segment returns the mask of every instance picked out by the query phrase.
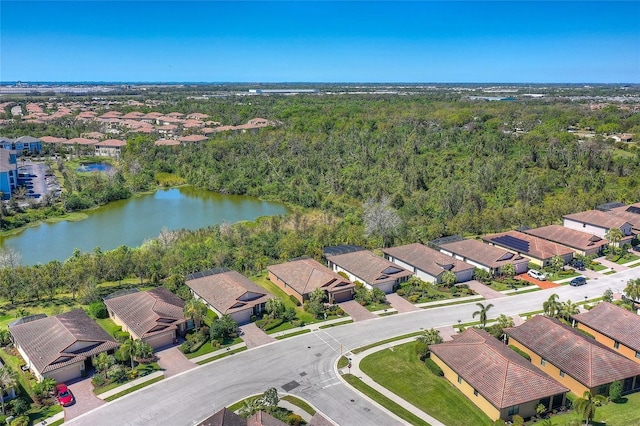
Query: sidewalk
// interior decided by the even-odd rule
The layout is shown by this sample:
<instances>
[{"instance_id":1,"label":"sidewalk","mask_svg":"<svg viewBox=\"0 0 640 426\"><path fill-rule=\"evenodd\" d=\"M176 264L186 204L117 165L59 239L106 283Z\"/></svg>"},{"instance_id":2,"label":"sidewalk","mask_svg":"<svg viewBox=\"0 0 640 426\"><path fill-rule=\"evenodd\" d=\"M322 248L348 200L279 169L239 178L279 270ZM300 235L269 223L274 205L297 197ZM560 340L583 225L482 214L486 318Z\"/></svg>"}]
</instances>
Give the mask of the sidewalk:
<instances>
[{"instance_id":1,"label":"sidewalk","mask_svg":"<svg viewBox=\"0 0 640 426\"><path fill-rule=\"evenodd\" d=\"M127 383L115 388L95 396L103 400L109 397L117 394L123 391L156 378L165 376L163 371L157 371L150 374L131 381Z\"/></svg>"}]
</instances>

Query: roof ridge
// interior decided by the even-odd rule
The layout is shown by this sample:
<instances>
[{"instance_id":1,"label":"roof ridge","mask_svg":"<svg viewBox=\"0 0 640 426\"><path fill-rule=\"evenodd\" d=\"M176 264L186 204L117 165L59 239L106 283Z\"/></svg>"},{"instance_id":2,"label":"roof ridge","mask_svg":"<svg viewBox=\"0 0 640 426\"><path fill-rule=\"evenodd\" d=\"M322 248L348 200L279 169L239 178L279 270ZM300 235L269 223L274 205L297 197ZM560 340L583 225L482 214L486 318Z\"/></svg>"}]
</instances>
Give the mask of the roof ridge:
<instances>
[{"instance_id":1,"label":"roof ridge","mask_svg":"<svg viewBox=\"0 0 640 426\"><path fill-rule=\"evenodd\" d=\"M307 276L304 283L303 292L302 294L305 294L306 292L307 287L309 284L311 277L312 274L315 269L318 269L315 267L311 267L310 271Z\"/></svg>"}]
</instances>

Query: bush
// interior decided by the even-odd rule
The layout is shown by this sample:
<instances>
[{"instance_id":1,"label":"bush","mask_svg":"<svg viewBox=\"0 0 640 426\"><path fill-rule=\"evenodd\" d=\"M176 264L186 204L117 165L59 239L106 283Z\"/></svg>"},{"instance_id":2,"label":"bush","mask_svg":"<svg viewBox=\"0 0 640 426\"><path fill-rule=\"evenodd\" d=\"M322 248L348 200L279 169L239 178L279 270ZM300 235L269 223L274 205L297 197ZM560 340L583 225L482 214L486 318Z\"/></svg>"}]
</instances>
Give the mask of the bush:
<instances>
[{"instance_id":1,"label":"bush","mask_svg":"<svg viewBox=\"0 0 640 426\"><path fill-rule=\"evenodd\" d=\"M257 320L257 316L255 315L251 315L250 317L250 321L253 322L255 322Z\"/></svg>"},{"instance_id":2,"label":"bush","mask_svg":"<svg viewBox=\"0 0 640 426\"><path fill-rule=\"evenodd\" d=\"M92 379L92 383L94 386L95 387L99 387L103 386L106 382L106 380L103 375L99 374L95 374Z\"/></svg>"},{"instance_id":3,"label":"bush","mask_svg":"<svg viewBox=\"0 0 640 426\"><path fill-rule=\"evenodd\" d=\"M101 301L95 301L89 305L88 310L89 315L93 317L93 318L100 319L108 318L108 312L105 304Z\"/></svg>"},{"instance_id":4,"label":"bush","mask_svg":"<svg viewBox=\"0 0 640 426\"><path fill-rule=\"evenodd\" d=\"M396 291L396 293L397 295L403 297L406 293L404 289L401 288Z\"/></svg>"},{"instance_id":5,"label":"bush","mask_svg":"<svg viewBox=\"0 0 640 426\"><path fill-rule=\"evenodd\" d=\"M11 422L10 426L29 426L30 422L30 420L28 416L21 416L16 418Z\"/></svg>"},{"instance_id":6,"label":"bush","mask_svg":"<svg viewBox=\"0 0 640 426\"><path fill-rule=\"evenodd\" d=\"M509 345L509 349L510 348L520 355L526 359L530 362L531 362L531 357L525 352L513 345Z\"/></svg>"},{"instance_id":7,"label":"bush","mask_svg":"<svg viewBox=\"0 0 640 426\"><path fill-rule=\"evenodd\" d=\"M416 303L418 301L419 297L418 295L412 295L408 297L408 301L412 303Z\"/></svg>"},{"instance_id":8,"label":"bush","mask_svg":"<svg viewBox=\"0 0 640 426\"><path fill-rule=\"evenodd\" d=\"M623 391L623 386L622 381L618 380L613 382L612 382L609 388L609 399L614 402L618 401L621 399Z\"/></svg>"},{"instance_id":9,"label":"bush","mask_svg":"<svg viewBox=\"0 0 640 426\"><path fill-rule=\"evenodd\" d=\"M193 352L192 349L193 344L192 343L191 341L186 341L181 345L180 346L180 351L185 354L187 354Z\"/></svg>"},{"instance_id":10,"label":"bush","mask_svg":"<svg viewBox=\"0 0 640 426\"><path fill-rule=\"evenodd\" d=\"M10 409L13 414L19 416L25 413L29 410L29 403L23 398L16 398L9 402Z\"/></svg>"},{"instance_id":11,"label":"bush","mask_svg":"<svg viewBox=\"0 0 640 426\"><path fill-rule=\"evenodd\" d=\"M114 333L114 337L118 342L122 343L126 341L131 338L129 333L124 331L117 331L115 332Z\"/></svg>"},{"instance_id":12,"label":"bush","mask_svg":"<svg viewBox=\"0 0 640 426\"><path fill-rule=\"evenodd\" d=\"M279 318L275 319L271 318L263 318L263 319L256 321L256 325L260 328L265 331L267 331L279 326L283 323L283 319Z\"/></svg>"},{"instance_id":13,"label":"bush","mask_svg":"<svg viewBox=\"0 0 640 426\"><path fill-rule=\"evenodd\" d=\"M301 304L299 300L294 296L293 295L289 295L290 300L297 306L301 306Z\"/></svg>"},{"instance_id":14,"label":"bush","mask_svg":"<svg viewBox=\"0 0 640 426\"><path fill-rule=\"evenodd\" d=\"M441 368L430 358L427 358L423 361L425 362L425 366L434 374L441 377L445 375L444 374Z\"/></svg>"},{"instance_id":15,"label":"bush","mask_svg":"<svg viewBox=\"0 0 640 426\"><path fill-rule=\"evenodd\" d=\"M416 354L417 354L421 361L426 359L428 354L429 354L429 347L427 343L419 341L417 341L415 345Z\"/></svg>"},{"instance_id":16,"label":"bush","mask_svg":"<svg viewBox=\"0 0 640 426\"><path fill-rule=\"evenodd\" d=\"M292 320L291 323L292 326L295 327L300 327L304 326L304 322L300 320Z\"/></svg>"},{"instance_id":17,"label":"bush","mask_svg":"<svg viewBox=\"0 0 640 426\"><path fill-rule=\"evenodd\" d=\"M301 416L297 414L292 413L287 415L286 420L287 420L287 424L291 426L298 426L302 424L303 424L303 420Z\"/></svg>"}]
</instances>

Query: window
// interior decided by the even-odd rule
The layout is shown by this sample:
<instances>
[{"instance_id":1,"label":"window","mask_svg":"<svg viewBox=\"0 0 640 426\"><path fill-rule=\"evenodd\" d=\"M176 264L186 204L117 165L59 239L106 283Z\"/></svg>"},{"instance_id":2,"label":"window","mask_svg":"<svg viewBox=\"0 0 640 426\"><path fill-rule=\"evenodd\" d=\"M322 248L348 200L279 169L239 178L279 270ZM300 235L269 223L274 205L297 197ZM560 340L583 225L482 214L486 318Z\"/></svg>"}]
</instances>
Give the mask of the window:
<instances>
[{"instance_id":1,"label":"window","mask_svg":"<svg viewBox=\"0 0 640 426\"><path fill-rule=\"evenodd\" d=\"M565 377L565 372L561 370L560 371L560 377Z\"/></svg>"},{"instance_id":2,"label":"window","mask_svg":"<svg viewBox=\"0 0 640 426\"><path fill-rule=\"evenodd\" d=\"M478 392L475 388L474 391L474 396L478 396Z\"/></svg>"},{"instance_id":3,"label":"window","mask_svg":"<svg viewBox=\"0 0 640 426\"><path fill-rule=\"evenodd\" d=\"M519 413L519 405L516 405L509 407L508 411L508 415L511 416L512 416Z\"/></svg>"},{"instance_id":4,"label":"window","mask_svg":"<svg viewBox=\"0 0 640 426\"><path fill-rule=\"evenodd\" d=\"M615 341L614 344L614 349L619 349L619 347L620 343L617 341Z\"/></svg>"},{"instance_id":5,"label":"window","mask_svg":"<svg viewBox=\"0 0 640 426\"><path fill-rule=\"evenodd\" d=\"M462 379L461 376L458 375L457 380L460 385L462 383Z\"/></svg>"},{"instance_id":6,"label":"window","mask_svg":"<svg viewBox=\"0 0 640 426\"><path fill-rule=\"evenodd\" d=\"M640 351L636 351L635 356L635 357L640 359Z\"/></svg>"},{"instance_id":7,"label":"window","mask_svg":"<svg viewBox=\"0 0 640 426\"><path fill-rule=\"evenodd\" d=\"M543 358L541 358L540 364L543 366L547 365L546 364L546 360Z\"/></svg>"}]
</instances>

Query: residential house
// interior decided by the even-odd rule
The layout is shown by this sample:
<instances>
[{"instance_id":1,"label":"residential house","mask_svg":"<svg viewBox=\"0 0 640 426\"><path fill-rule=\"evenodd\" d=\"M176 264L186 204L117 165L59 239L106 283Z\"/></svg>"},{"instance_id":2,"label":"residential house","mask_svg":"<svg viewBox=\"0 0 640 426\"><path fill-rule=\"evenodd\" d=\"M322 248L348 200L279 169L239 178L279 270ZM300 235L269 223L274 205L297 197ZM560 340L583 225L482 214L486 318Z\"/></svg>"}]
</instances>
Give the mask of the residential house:
<instances>
[{"instance_id":1,"label":"residential house","mask_svg":"<svg viewBox=\"0 0 640 426\"><path fill-rule=\"evenodd\" d=\"M560 255L566 265L573 257L573 250L569 248L553 242L517 231L507 231L502 233L487 235L482 238L485 243L500 247L515 254L528 258L531 262L543 267L550 265L553 258Z\"/></svg>"},{"instance_id":2,"label":"residential house","mask_svg":"<svg viewBox=\"0 0 640 426\"><path fill-rule=\"evenodd\" d=\"M264 411L260 411L251 416L246 419L242 417L225 407L224 407L210 417L197 424L197 426L287 426L287 424L277 419Z\"/></svg>"},{"instance_id":3,"label":"residential house","mask_svg":"<svg viewBox=\"0 0 640 426\"><path fill-rule=\"evenodd\" d=\"M6 200L10 199L12 192L17 188L18 182L18 171L17 160L15 152L0 148L0 191L2 194L2 199Z\"/></svg>"},{"instance_id":4,"label":"residential house","mask_svg":"<svg viewBox=\"0 0 640 426\"><path fill-rule=\"evenodd\" d=\"M202 301L220 316L227 314L240 325L251 321L251 316L260 314L264 310L266 301L274 297L261 287L237 272L224 268L218 268L187 275L185 283L191 290L195 298Z\"/></svg>"},{"instance_id":5,"label":"residential house","mask_svg":"<svg viewBox=\"0 0 640 426\"><path fill-rule=\"evenodd\" d=\"M563 324L555 318L537 315L519 326L505 329L510 344L527 353L531 358L531 363L567 387L575 394L580 396L589 390L593 395L598 394L607 395L611 382L622 380L627 391L640 389L640 365L628 359L611 349L573 328Z\"/></svg>"},{"instance_id":6,"label":"residential house","mask_svg":"<svg viewBox=\"0 0 640 426\"><path fill-rule=\"evenodd\" d=\"M575 254L584 256L599 255L608 244L608 241L596 235L557 225L550 225L545 227L523 230L522 232L529 235L567 247L573 250Z\"/></svg>"},{"instance_id":7,"label":"residential house","mask_svg":"<svg viewBox=\"0 0 640 426\"><path fill-rule=\"evenodd\" d=\"M207 136L193 134L191 135L183 136L177 139L182 143L184 144L191 143L196 143L208 140Z\"/></svg>"},{"instance_id":8,"label":"residential house","mask_svg":"<svg viewBox=\"0 0 640 426\"><path fill-rule=\"evenodd\" d=\"M443 274L448 271L456 275L456 282L463 282L471 280L473 277L475 267L472 265L418 243L406 245L397 247L382 249L386 259L410 271L417 277L426 282L437 283L441 283Z\"/></svg>"},{"instance_id":9,"label":"residential house","mask_svg":"<svg viewBox=\"0 0 640 426\"><path fill-rule=\"evenodd\" d=\"M42 152L42 142L40 139L29 136L23 136L18 138L14 139L4 137L0 137L0 149L11 150L16 152L16 156L19 157L25 154L36 154Z\"/></svg>"},{"instance_id":10,"label":"residential house","mask_svg":"<svg viewBox=\"0 0 640 426\"><path fill-rule=\"evenodd\" d=\"M636 203L631 205L624 205L617 207L611 208L610 213L630 223L632 227L632 234L640 234L640 203Z\"/></svg>"},{"instance_id":11,"label":"residential house","mask_svg":"<svg viewBox=\"0 0 640 426\"><path fill-rule=\"evenodd\" d=\"M105 352L110 353L116 350L120 344L110 336L81 309L77 309L51 317L37 316L24 318L9 325L9 332L16 348L22 356L28 367L39 380L46 378L54 379L58 383L70 381L85 375L91 365L91 359L100 353Z\"/></svg>"},{"instance_id":12,"label":"residential house","mask_svg":"<svg viewBox=\"0 0 640 426\"><path fill-rule=\"evenodd\" d=\"M623 237L619 244L628 244L635 236L632 231L632 224L626 220L610 212L605 212L598 210L592 210L563 216L563 226L572 229L593 234L603 239L607 237L607 233L612 229L619 229L622 233Z\"/></svg>"},{"instance_id":13,"label":"residential house","mask_svg":"<svg viewBox=\"0 0 640 426\"><path fill-rule=\"evenodd\" d=\"M640 316L635 313L622 308L610 303L602 302L590 310L573 316L573 319L577 325L577 328L585 331L594 336L596 340L605 346L612 349L631 360L640 363Z\"/></svg>"},{"instance_id":14,"label":"residential house","mask_svg":"<svg viewBox=\"0 0 640 426\"><path fill-rule=\"evenodd\" d=\"M164 287L158 287L148 291L142 292L137 290L120 292L115 293L105 298L104 302L107 307L110 318L125 331L129 333L134 340L141 339L147 343L155 349L172 344L178 335L184 335L187 328L187 320L183 313L184 301Z\"/></svg>"},{"instance_id":15,"label":"residential house","mask_svg":"<svg viewBox=\"0 0 640 426\"><path fill-rule=\"evenodd\" d=\"M335 272L342 272L346 273L350 281L354 282L358 281L363 283L365 287L371 289L376 288L382 290L385 294L392 293L399 284L406 281L413 273L369 251L359 248L355 248L355 251L339 254L340 249L345 246L333 247L325 248L325 256L327 259L329 267Z\"/></svg>"},{"instance_id":16,"label":"residential house","mask_svg":"<svg viewBox=\"0 0 640 426\"><path fill-rule=\"evenodd\" d=\"M314 291L319 288L326 292L329 301L334 302L340 302L352 299L355 291L355 285L345 278L313 259L309 258L302 258L281 264L268 266L268 275L269 279L288 294L294 297L301 303L308 299L310 294Z\"/></svg>"},{"instance_id":17,"label":"residential house","mask_svg":"<svg viewBox=\"0 0 640 426\"><path fill-rule=\"evenodd\" d=\"M112 139L102 141L95 144L95 156L104 156L119 159L121 153L122 147L126 146L126 141L122 140Z\"/></svg>"},{"instance_id":18,"label":"residential house","mask_svg":"<svg viewBox=\"0 0 640 426\"><path fill-rule=\"evenodd\" d=\"M473 328L469 328L451 341L430 346L431 358L442 370L446 379L459 390L492 420L502 419L509 422L516 413L525 418L535 415L537 406L542 403L548 410L564 405L568 388L533 366L523 357L483 330Z\"/></svg>"},{"instance_id":19,"label":"residential house","mask_svg":"<svg viewBox=\"0 0 640 426\"><path fill-rule=\"evenodd\" d=\"M492 245L485 244L477 240L463 239L461 240L439 244L440 251L445 254L484 270L494 275L501 275L501 269L507 264L513 264L516 274L520 274L526 272L528 268L528 259L522 256Z\"/></svg>"}]
</instances>

